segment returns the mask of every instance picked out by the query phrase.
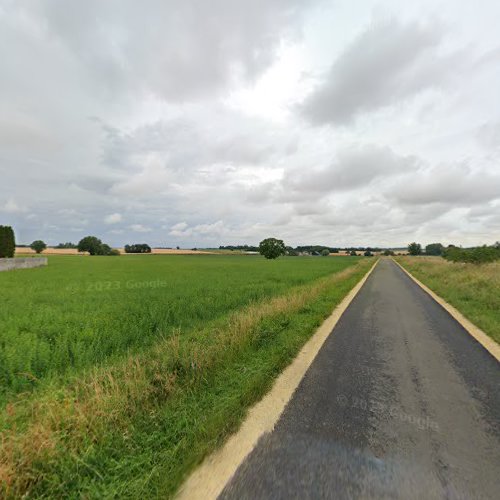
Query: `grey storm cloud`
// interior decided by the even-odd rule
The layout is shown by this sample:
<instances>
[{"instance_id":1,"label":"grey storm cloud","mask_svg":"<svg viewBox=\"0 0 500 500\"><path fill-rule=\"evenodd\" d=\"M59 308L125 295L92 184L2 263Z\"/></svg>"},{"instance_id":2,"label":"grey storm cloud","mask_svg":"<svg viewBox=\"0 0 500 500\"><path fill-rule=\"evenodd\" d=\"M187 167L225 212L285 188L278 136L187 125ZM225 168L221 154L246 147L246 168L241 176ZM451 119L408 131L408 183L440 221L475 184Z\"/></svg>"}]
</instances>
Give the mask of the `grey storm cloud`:
<instances>
[{"instance_id":1,"label":"grey storm cloud","mask_svg":"<svg viewBox=\"0 0 500 500\"><path fill-rule=\"evenodd\" d=\"M352 41L334 62L323 80L301 106L301 113L312 122L318 124L326 123L343 124L348 123L359 114L393 104L398 100L407 98L424 89L438 85L444 77L457 63L456 57L439 55L439 46L442 40L442 32L437 25L414 22L405 24L392 20L373 24Z\"/></svg>"}]
</instances>

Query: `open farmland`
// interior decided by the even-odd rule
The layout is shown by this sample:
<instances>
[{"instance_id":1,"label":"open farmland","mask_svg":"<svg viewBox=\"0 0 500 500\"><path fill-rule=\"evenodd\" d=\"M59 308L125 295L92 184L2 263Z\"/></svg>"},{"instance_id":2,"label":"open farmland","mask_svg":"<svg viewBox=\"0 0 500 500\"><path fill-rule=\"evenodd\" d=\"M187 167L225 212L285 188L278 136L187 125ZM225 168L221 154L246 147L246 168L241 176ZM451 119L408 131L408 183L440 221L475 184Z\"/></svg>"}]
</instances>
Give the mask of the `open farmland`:
<instances>
[{"instance_id":1,"label":"open farmland","mask_svg":"<svg viewBox=\"0 0 500 500\"><path fill-rule=\"evenodd\" d=\"M398 262L401 264L419 280L456 308L473 323L494 339L496 342L500 343L500 262L479 265L470 263L450 262L440 257L420 257L397 258Z\"/></svg>"},{"instance_id":2,"label":"open farmland","mask_svg":"<svg viewBox=\"0 0 500 500\"><path fill-rule=\"evenodd\" d=\"M91 257L53 256L47 268L3 273L0 277L2 308L0 312L0 361L2 397L0 420L0 492L13 497L23 494L52 497L76 494L90 497L155 495L172 493L186 473L238 425L248 406L261 396L319 324L371 266L373 259L345 258L285 258L269 262L260 257L228 256L153 256Z\"/></svg>"}]
</instances>

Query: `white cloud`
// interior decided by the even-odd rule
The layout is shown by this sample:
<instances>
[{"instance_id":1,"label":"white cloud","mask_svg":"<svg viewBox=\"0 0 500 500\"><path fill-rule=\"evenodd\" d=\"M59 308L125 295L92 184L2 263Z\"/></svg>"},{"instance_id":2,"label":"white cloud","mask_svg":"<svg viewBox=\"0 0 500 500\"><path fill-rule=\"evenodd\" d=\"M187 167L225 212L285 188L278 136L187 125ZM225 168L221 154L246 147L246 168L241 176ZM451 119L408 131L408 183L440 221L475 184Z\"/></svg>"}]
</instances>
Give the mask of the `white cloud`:
<instances>
[{"instance_id":1,"label":"white cloud","mask_svg":"<svg viewBox=\"0 0 500 500\"><path fill-rule=\"evenodd\" d=\"M22 206L17 203L13 198L9 198L6 202L1 209L3 211L10 214L16 214L23 213L28 211L27 207Z\"/></svg>"},{"instance_id":2,"label":"white cloud","mask_svg":"<svg viewBox=\"0 0 500 500\"><path fill-rule=\"evenodd\" d=\"M129 226L130 230L134 232L147 233L152 231L152 229L141 224L133 224Z\"/></svg>"},{"instance_id":3,"label":"white cloud","mask_svg":"<svg viewBox=\"0 0 500 500\"><path fill-rule=\"evenodd\" d=\"M113 213L108 215L104 218L104 222L107 224L114 224L118 223L122 221L122 215L119 213Z\"/></svg>"},{"instance_id":4,"label":"white cloud","mask_svg":"<svg viewBox=\"0 0 500 500\"><path fill-rule=\"evenodd\" d=\"M444 240L467 244L483 242L498 229L498 166L500 162L498 91L498 2L477 0L473 8L466 2L421 0L404 6L395 0L332 1L266 0L150 1L147 8L131 0L91 1L76 5L43 0L35 3L7 2L0 10L0 109L0 215L25 242L41 238L52 244L94 234L116 247L131 241L127 234L142 234L152 246L197 246L230 243L255 243L270 235L281 236L288 244L404 244L410 239L441 236Z\"/></svg>"}]
</instances>

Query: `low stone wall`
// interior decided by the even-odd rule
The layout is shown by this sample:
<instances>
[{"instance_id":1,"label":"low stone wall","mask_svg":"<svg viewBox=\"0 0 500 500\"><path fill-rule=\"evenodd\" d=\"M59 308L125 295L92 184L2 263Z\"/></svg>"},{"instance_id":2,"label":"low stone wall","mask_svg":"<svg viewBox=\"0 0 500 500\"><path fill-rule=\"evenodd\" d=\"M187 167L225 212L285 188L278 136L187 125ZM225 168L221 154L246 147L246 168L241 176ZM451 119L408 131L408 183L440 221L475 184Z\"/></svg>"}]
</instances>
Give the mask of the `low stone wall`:
<instances>
[{"instance_id":1,"label":"low stone wall","mask_svg":"<svg viewBox=\"0 0 500 500\"><path fill-rule=\"evenodd\" d=\"M6 271L10 270L32 268L44 266L48 265L48 260L45 256L40 258L0 258L0 271Z\"/></svg>"}]
</instances>

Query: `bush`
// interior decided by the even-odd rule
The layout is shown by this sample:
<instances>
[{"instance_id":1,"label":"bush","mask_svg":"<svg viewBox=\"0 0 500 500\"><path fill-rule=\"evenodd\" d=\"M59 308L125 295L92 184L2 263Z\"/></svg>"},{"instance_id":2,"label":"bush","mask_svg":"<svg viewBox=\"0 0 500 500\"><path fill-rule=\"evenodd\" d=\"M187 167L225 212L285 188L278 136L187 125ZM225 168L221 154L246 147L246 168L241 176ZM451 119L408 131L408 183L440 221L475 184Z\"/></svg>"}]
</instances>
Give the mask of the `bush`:
<instances>
[{"instance_id":1,"label":"bush","mask_svg":"<svg viewBox=\"0 0 500 500\"><path fill-rule=\"evenodd\" d=\"M444 247L441 243L431 243L433 244L428 244L425 248L425 254L428 255L432 255L437 256L442 255Z\"/></svg>"},{"instance_id":2,"label":"bush","mask_svg":"<svg viewBox=\"0 0 500 500\"><path fill-rule=\"evenodd\" d=\"M500 259L500 248L496 246L486 246L465 249L460 248L453 246L449 246L443 253L443 257L448 260L454 262L461 262L479 264L493 262Z\"/></svg>"},{"instance_id":3,"label":"bush","mask_svg":"<svg viewBox=\"0 0 500 500\"><path fill-rule=\"evenodd\" d=\"M125 253L151 253L151 247L148 245L144 243L145 244L139 244L125 245L124 249Z\"/></svg>"},{"instance_id":4,"label":"bush","mask_svg":"<svg viewBox=\"0 0 500 500\"><path fill-rule=\"evenodd\" d=\"M44 241L40 240L36 240L31 243L30 248L36 252L38 254L42 253L47 247L47 246Z\"/></svg>"},{"instance_id":5,"label":"bush","mask_svg":"<svg viewBox=\"0 0 500 500\"><path fill-rule=\"evenodd\" d=\"M110 246L104 243L102 244L101 244L97 251L96 255L100 255L105 256L110 255L111 251L112 250Z\"/></svg>"},{"instance_id":6,"label":"bush","mask_svg":"<svg viewBox=\"0 0 500 500\"><path fill-rule=\"evenodd\" d=\"M355 250L351 250L349 253L350 256L357 256L357 254Z\"/></svg>"},{"instance_id":7,"label":"bush","mask_svg":"<svg viewBox=\"0 0 500 500\"><path fill-rule=\"evenodd\" d=\"M110 253L108 254L111 256L120 256L121 254L119 250L117 249L111 249Z\"/></svg>"},{"instance_id":8,"label":"bush","mask_svg":"<svg viewBox=\"0 0 500 500\"><path fill-rule=\"evenodd\" d=\"M420 244L415 242L408 244L408 253L411 255L421 255L422 253L422 248Z\"/></svg>"},{"instance_id":9,"label":"bush","mask_svg":"<svg viewBox=\"0 0 500 500\"><path fill-rule=\"evenodd\" d=\"M324 249L321 251L321 255L324 256L329 256L330 254L330 250L328 249Z\"/></svg>"},{"instance_id":10,"label":"bush","mask_svg":"<svg viewBox=\"0 0 500 500\"><path fill-rule=\"evenodd\" d=\"M11 226L4 226L0 225L0 258L13 258L15 253L15 237L14 232Z\"/></svg>"},{"instance_id":11,"label":"bush","mask_svg":"<svg viewBox=\"0 0 500 500\"><path fill-rule=\"evenodd\" d=\"M369 250L367 250L364 252L364 256L367 257L373 257L373 253Z\"/></svg>"},{"instance_id":12,"label":"bush","mask_svg":"<svg viewBox=\"0 0 500 500\"><path fill-rule=\"evenodd\" d=\"M281 255L285 255L286 251L285 245L283 241L275 238L267 238L260 242L259 247L259 253L267 259L275 259Z\"/></svg>"},{"instance_id":13,"label":"bush","mask_svg":"<svg viewBox=\"0 0 500 500\"><path fill-rule=\"evenodd\" d=\"M394 256L395 254L392 250L388 249L386 249L383 253L384 256Z\"/></svg>"}]
</instances>

